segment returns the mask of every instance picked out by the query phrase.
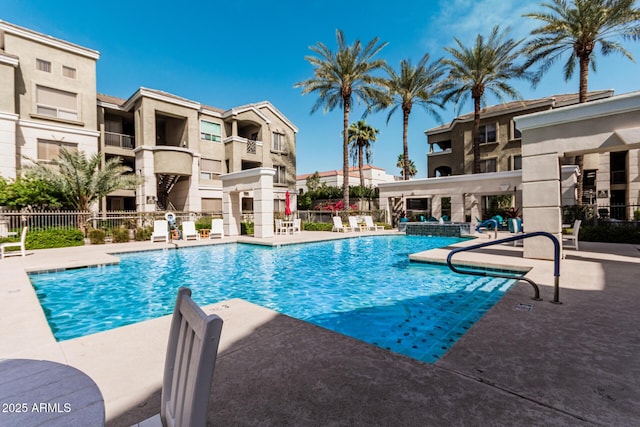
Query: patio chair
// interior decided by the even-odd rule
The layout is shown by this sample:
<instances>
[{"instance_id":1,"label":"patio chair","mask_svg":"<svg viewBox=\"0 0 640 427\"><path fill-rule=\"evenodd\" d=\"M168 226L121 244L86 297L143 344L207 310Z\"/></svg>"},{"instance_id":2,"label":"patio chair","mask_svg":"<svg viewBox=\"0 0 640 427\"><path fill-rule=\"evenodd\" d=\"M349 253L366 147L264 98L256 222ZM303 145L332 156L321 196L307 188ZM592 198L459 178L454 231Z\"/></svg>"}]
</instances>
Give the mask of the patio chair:
<instances>
[{"instance_id":1,"label":"patio chair","mask_svg":"<svg viewBox=\"0 0 640 427\"><path fill-rule=\"evenodd\" d=\"M295 218L293 221L293 225L291 229L293 235L294 234L299 234L301 231L301 219L299 218Z\"/></svg>"},{"instance_id":2,"label":"patio chair","mask_svg":"<svg viewBox=\"0 0 640 427\"><path fill-rule=\"evenodd\" d=\"M184 240L199 240L200 236L197 230L196 231L195 222L193 221L184 221L182 224L182 235Z\"/></svg>"},{"instance_id":3,"label":"patio chair","mask_svg":"<svg viewBox=\"0 0 640 427\"><path fill-rule=\"evenodd\" d=\"M217 218L216 219L212 219L212 223L211 230L209 237L211 239L215 237L219 237L221 240L224 236L223 224L223 219Z\"/></svg>"},{"instance_id":4,"label":"patio chair","mask_svg":"<svg viewBox=\"0 0 640 427\"><path fill-rule=\"evenodd\" d=\"M288 233L288 229L283 224L283 220L281 219L276 219L275 222L275 234L278 235L286 234Z\"/></svg>"},{"instance_id":5,"label":"patio chair","mask_svg":"<svg viewBox=\"0 0 640 427\"><path fill-rule=\"evenodd\" d=\"M139 427L156 426L206 426L212 382L223 321L220 317L214 314L207 315L191 298L191 289L182 286L179 290L170 328L166 355L161 395L161 406L160 413L138 424Z\"/></svg>"},{"instance_id":6,"label":"patio chair","mask_svg":"<svg viewBox=\"0 0 640 427\"><path fill-rule=\"evenodd\" d=\"M354 216L349 216L348 219L349 223L349 227L354 231L358 230L359 231L364 231L364 226L360 226L358 222L358 218Z\"/></svg>"},{"instance_id":7,"label":"patio chair","mask_svg":"<svg viewBox=\"0 0 640 427\"><path fill-rule=\"evenodd\" d=\"M575 220L573 227L573 233L569 235L562 235L563 241L563 248L573 248L577 251L579 250L579 246L578 241L579 231L581 223L581 220ZM565 241L568 242L569 243L565 243Z\"/></svg>"},{"instance_id":8,"label":"patio chair","mask_svg":"<svg viewBox=\"0 0 640 427\"><path fill-rule=\"evenodd\" d=\"M335 216L331 219L333 219L333 226L332 231L334 231L341 232L339 231L345 232L352 231L352 228L348 226L343 225L341 218L342 217L336 216Z\"/></svg>"},{"instance_id":9,"label":"patio chair","mask_svg":"<svg viewBox=\"0 0 640 427\"><path fill-rule=\"evenodd\" d=\"M162 241L169 242L169 237L168 220L155 220L154 223L154 229L151 236L151 242Z\"/></svg>"},{"instance_id":10,"label":"patio chair","mask_svg":"<svg viewBox=\"0 0 640 427\"><path fill-rule=\"evenodd\" d=\"M365 229L368 230L376 231L380 230L384 230L384 226L379 226L374 223L372 217L370 216L364 216L365 225Z\"/></svg>"},{"instance_id":11,"label":"patio chair","mask_svg":"<svg viewBox=\"0 0 640 427\"><path fill-rule=\"evenodd\" d=\"M523 231L522 222L520 218L509 218L508 221L508 228L510 233L512 234L516 234L523 233ZM522 240L517 240L513 241L513 247L522 245Z\"/></svg>"},{"instance_id":12,"label":"patio chair","mask_svg":"<svg viewBox=\"0 0 640 427\"><path fill-rule=\"evenodd\" d=\"M21 235L21 240L18 242L8 242L0 244L0 259L4 258L5 254L5 249L11 247L19 247L21 254L21 256L25 257L25 244L28 227L24 226L22 230Z\"/></svg>"}]
</instances>

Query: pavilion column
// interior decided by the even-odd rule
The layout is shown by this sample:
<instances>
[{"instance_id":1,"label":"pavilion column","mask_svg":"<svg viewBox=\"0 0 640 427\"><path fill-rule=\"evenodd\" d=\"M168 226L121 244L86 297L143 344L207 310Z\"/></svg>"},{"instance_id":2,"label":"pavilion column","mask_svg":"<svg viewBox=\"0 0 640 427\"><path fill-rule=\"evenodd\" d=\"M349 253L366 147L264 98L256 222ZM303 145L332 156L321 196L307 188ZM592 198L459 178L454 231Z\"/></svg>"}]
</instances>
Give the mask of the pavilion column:
<instances>
[{"instance_id":1,"label":"pavilion column","mask_svg":"<svg viewBox=\"0 0 640 427\"><path fill-rule=\"evenodd\" d=\"M525 232L536 231L543 231L551 233L561 241L562 223L560 168L558 153L541 154L528 156L522 158L523 166L522 170L523 220ZM554 247L552 241L545 237L537 237L524 240L524 257L541 259L554 260Z\"/></svg>"}]
</instances>

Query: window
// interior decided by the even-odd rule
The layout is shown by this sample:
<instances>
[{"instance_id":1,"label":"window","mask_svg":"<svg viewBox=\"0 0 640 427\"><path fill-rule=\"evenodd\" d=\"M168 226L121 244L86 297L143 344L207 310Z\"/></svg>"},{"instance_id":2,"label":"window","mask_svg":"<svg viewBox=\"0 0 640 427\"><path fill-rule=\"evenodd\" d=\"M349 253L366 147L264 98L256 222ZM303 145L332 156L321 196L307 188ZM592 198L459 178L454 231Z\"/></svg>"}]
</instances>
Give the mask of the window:
<instances>
[{"instance_id":1,"label":"window","mask_svg":"<svg viewBox=\"0 0 640 427\"><path fill-rule=\"evenodd\" d=\"M51 161L57 158L62 148L73 152L77 151L77 144L69 143L60 141L44 140L38 139L37 144L37 157L39 161Z\"/></svg>"},{"instance_id":2,"label":"window","mask_svg":"<svg viewBox=\"0 0 640 427\"><path fill-rule=\"evenodd\" d=\"M209 213L217 213L222 212L222 199L218 198L201 198L201 211Z\"/></svg>"},{"instance_id":3,"label":"window","mask_svg":"<svg viewBox=\"0 0 640 427\"><path fill-rule=\"evenodd\" d=\"M206 159L202 158L200 162L200 179L205 180L209 180L216 179L216 177L222 173L222 161L218 160L210 159Z\"/></svg>"},{"instance_id":4,"label":"window","mask_svg":"<svg viewBox=\"0 0 640 427\"><path fill-rule=\"evenodd\" d=\"M479 132L479 138L481 144L485 143L496 142L497 140L497 133L495 124L487 124L480 126Z\"/></svg>"},{"instance_id":5,"label":"window","mask_svg":"<svg viewBox=\"0 0 640 427\"><path fill-rule=\"evenodd\" d=\"M44 60L40 59L36 59L36 69L42 71L51 73L51 62Z\"/></svg>"},{"instance_id":6,"label":"window","mask_svg":"<svg viewBox=\"0 0 640 427\"><path fill-rule=\"evenodd\" d=\"M276 165L273 167L277 170L276 171L274 179L274 183L279 184L286 184L286 170L285 166Z\"/></svg>"},{"instance_id":7,"label":"window","mask_svg":"<svg viewBox=\"0 0 640 427\"><path fill-rule=\"evenodd\" d=\"M199 123L201 124L200 129L200 139L205 140L216 142L221 142L221 128L220 124L209 122L203 120Z\"/></svg>"},{"instance_id":8,"label":"window","mask_svg":"<svg viewBox=\"0 0 640 427\"><path fill-rule=\"evenodd\" d=\"M521 170L522 168L522 156L520 155L514 155L513 158L513 170Z\"/></svg>"},{"instance_id":9,"label":"window","mask_svg":"<svg viewBox=\"0 0 640 427\"><path fill-rule=\"evenodd\" d=\"M77 98L77 94L60 90L40 86L36 86L36 92L37 114L44 115L69 120L78 120Z\"/></svg>"},{"instance_id":10,"label":"window","mask_svg":"<svg viewBox=\"0 0 640 427\"><path fill-rule=\"evenodd\" d=\"M283 134L274 132L273 135L273 145L272 149L273 151L284 152L286 151L286 136Z\"/></svg>"},{"instance_id":11,"label":"window","mask_svg":"<svg viewBox=\"0 0 640 427\"><path fill-rule=\"evenodd\" d=\"M512 120L511 121L511 139L513 140L517 139L521 139L521 134L520 130L516 127L516 123Z\"/></svg>"},{"instance_id":12,"label":"window","mask_svg":"<svg viewBox=\"0 0 640 427\"><path fill-rule=\"evenodd\" d=\"M488 159L480 160L480 172L483 173L492 172L496 172L496 160L497 159L493 158L492 159Z\"/></svg>"},{"instance_id":13,"label":"window","mask_svg":"<svg viewBox=\"0 0 640 427\"><path fill-rule=\"evenodd\" d=\"M64 66L62 68L62 72L63 76L68 78L75 79L77 74L76 69L72 67Z\"/></svg>"}]
</instances>

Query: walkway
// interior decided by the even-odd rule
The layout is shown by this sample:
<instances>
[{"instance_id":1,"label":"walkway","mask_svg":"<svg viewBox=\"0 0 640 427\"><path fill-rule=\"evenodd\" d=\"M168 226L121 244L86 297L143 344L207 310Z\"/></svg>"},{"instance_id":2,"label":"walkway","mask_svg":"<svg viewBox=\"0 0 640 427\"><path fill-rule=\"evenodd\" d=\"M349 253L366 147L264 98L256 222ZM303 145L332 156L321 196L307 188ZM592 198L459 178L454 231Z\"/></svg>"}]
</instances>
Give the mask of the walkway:
<instances>
[{"instance_id":1,"label":"walkway","mask_svg":"<svg viewBox=\"0 0 640 427\"><path fill-rule=\"evenodd\" d=\"M458 261L534 267L528 275L541 285L542 302L531 301L531 286L520 282L438 361L430 366L237 299L208 306L206 311L219 313L225 320L211 401L210 423L217 425L367 426L518 425L640 425L640 344L636 327L640 322L640 252L635 245L616 245L581 242L581 252L570 251L561 266L561 306L550 303L553 293L552 262L521 259L521 248L503 245L456 256ZM165 317L60 343L54 341L24 270L106 263L116 260L109 253L115 249L148 250L173 245L140 243L35 251L25 258L13 257L0 261L3 279L0 288L0 358L17 357L49 359L74 365L90 375L98 384L106 400L108 426L128 426L159 411L159 392L169 319ZM273 244L351 236L336 233L304 232L296 236L279 236L260 243ZM443 260L448 252L440 248L414 256L419 259ZM522 304L531 304L529 311L520 310Z\"/></svg>"}]
</instances>

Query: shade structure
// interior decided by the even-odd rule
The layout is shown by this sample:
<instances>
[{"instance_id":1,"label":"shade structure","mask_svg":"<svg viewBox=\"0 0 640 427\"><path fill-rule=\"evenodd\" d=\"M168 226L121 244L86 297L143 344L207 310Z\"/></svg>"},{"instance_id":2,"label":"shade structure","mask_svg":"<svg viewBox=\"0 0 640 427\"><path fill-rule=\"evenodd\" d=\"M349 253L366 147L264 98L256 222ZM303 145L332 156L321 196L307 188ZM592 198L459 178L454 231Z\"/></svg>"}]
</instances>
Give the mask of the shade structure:
<instances>
[{"instance_id":1,"label":"shade structure","mask_svg":"<svg viewBox=\"0 0 640 427\"><path fill-rule=\"evenodd\" d=\"M287 191L285 195L285 215L291 215L290 199L290 195L288 191Z\"/></svg>"}]
</instances>

